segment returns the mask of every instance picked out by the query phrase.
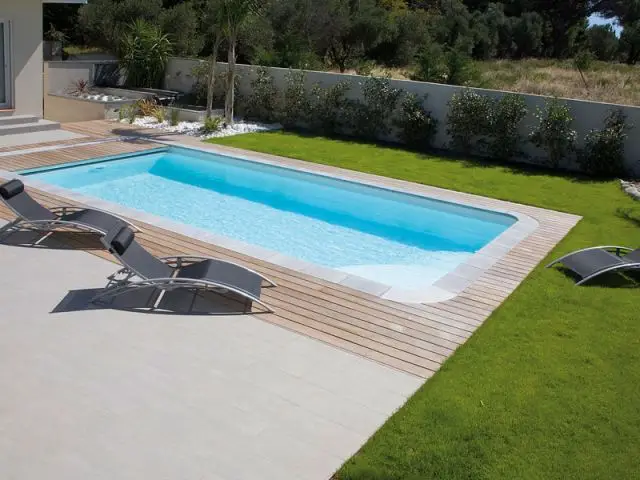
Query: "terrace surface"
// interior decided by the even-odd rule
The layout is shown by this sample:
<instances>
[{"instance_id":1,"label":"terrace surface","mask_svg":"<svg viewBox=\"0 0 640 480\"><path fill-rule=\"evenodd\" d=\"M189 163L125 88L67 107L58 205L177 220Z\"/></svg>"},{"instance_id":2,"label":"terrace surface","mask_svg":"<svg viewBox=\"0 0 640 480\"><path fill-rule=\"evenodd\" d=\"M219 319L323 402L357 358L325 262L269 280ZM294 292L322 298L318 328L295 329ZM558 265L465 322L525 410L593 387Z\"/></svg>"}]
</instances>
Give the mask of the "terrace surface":
<instances>
[{"instance_id":1,"label":"terrace surface","mask_svg":"<svg viewBox=\"0 0 640 480\"><path fill-rule=\"evenodd\" d=\"M518 286L535 267L579 220L578 216L385 178L267 155L259 155L268 161L364 181L373 181L391 187L428 195L436 193L453 201L472 202L479 206L522 213L536 220L539 226L533 233L514 247L455 298L441 303L423 305L392 302L340 285L231 251L211 243L163 229L155 225L137 222L145 232L137 236L141 243L156 255L196 254L230 259L247 265L275 280L280 287L264 291L263 298L276 312L272 314L260 314L257 318L421 378L429 378L440 366ZM213 151L231 154L243 152L232 148L202 144L193 138L136 129L107 122L87 122L80 124L66 124L67 129L97 138L127 135L129 139L20 154L0 156L0 170L12 171L143 150L158 147L151 140L209 148ZM45 205L76 205L73 201L48 192L31 190L33 195ZM6 208L0 208L0 218L9 219L13 216ZM69 237L77 248L86 247L82 239ZM105 252L93 250L94 254L109 259Z\"/></svg>"}]
</instances>

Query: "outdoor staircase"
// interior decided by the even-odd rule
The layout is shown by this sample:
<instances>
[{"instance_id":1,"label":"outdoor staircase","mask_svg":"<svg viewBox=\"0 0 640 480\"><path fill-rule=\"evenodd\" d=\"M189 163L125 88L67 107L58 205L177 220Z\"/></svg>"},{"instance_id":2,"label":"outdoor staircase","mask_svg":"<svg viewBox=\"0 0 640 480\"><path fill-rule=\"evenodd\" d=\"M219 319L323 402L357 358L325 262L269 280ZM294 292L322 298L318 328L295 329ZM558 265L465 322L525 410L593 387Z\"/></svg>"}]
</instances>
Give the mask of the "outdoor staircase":
<instances>
[{"instance_id":1,"label":"outdoor staircase","mask_svg":"<svg viewBox=\"0 0 640 480\"><path fill-rule=\"evenodd\" d=\"M46 120L30 115L0 115L0 138L9 135L36 133L60 129L60 124L57 122Z\"/></svg>"}]
</instances>

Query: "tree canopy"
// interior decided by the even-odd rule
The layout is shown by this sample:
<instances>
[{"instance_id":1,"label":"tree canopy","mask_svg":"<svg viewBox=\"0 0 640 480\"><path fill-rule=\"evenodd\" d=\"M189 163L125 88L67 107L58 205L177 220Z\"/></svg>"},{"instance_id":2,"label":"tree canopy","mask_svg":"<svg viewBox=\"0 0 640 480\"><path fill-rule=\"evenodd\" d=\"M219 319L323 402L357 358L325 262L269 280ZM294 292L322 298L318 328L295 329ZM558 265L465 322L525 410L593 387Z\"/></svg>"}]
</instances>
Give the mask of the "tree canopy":
<instances>
[{"instance_id":1,"label":"tree canopy","mask_svg":"<svg viewBox=\"0 0 640 480\"><path fill-rule=\"evenodd\" d=\"M428 46L436 43L445 52L454 51L478 59L540 57L565 58L589 48L599 59L637 62L640 55L640 0L342 0L263 0L260 16L249 15L239 30L237 52L240 61L287 67L319 68L326 66L344 70L369 62L395 66L414 64ZM212 49L211 24L206 21L208 0L91 0L82 7L67 5L45 5L45 31L52 25L72 42L101 47L116 52L126 26L139 18L156 25L170 38L176 55L209 55ZM588 27L587 17L594 13L616 20L625 28L620 39L605 27Z\"/></svg>"}]
</instances>

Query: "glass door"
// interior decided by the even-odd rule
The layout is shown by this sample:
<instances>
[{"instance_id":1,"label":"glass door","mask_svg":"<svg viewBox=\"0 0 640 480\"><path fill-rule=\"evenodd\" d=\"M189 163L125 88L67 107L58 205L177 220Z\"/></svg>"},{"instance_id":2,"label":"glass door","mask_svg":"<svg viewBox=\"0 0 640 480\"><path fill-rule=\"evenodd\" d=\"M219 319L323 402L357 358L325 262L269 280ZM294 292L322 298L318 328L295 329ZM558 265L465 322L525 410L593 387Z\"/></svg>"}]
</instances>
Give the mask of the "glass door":
<instances>
[{"instance_id":1,"label":"glass door","mask_svg":"<svg viewBox=\"0 0 640 480\"><path fill-rule=\"evenodd\" d=\"M11 102L10 95L10 84L11 86L10 77L9 38L9 30L8 23L0 19L0 108L5 108L9 107Z\"/></svg>"}]
</instances>

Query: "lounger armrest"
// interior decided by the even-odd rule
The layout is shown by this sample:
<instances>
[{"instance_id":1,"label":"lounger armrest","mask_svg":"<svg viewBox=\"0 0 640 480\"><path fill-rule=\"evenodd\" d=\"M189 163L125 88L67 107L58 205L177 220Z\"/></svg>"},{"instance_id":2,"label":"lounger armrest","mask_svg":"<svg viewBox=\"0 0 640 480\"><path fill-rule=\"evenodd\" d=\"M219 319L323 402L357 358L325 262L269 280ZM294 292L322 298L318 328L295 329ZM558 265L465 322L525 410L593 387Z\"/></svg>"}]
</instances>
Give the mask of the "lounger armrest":
<instances>
[{"instance_id":1,"label":"lounger armrest","mask_svg":"<svg viewBox=\"0 0 640 480\"><path fill-rule=\"evenodd\" d=\"M169 256L165 257L161 257L160 260L169 265L179 268L183 267L183 266L204 261L211 260L236 266L256 275L268 283L271 287L276 287L277 285L274 281L262 274L241 264L213 257L201 256Z\"/></svg>"},{"instance_id":2,"label":"lounger armrest","mask_svg":"<svg viewBox=\"0 0 640 480\"><path fill-rule=\"evenodd\" d=\"M79 211L86 210L91 210L103 213L111 216L121 221L133 229L135 233L142 233L142 229L141 229L129 221L122 217L111 212L105 210L92 207L85 207L63 206L56 207L50 208L50 211L60 217Z\"/></svg>"}]
</instances>

